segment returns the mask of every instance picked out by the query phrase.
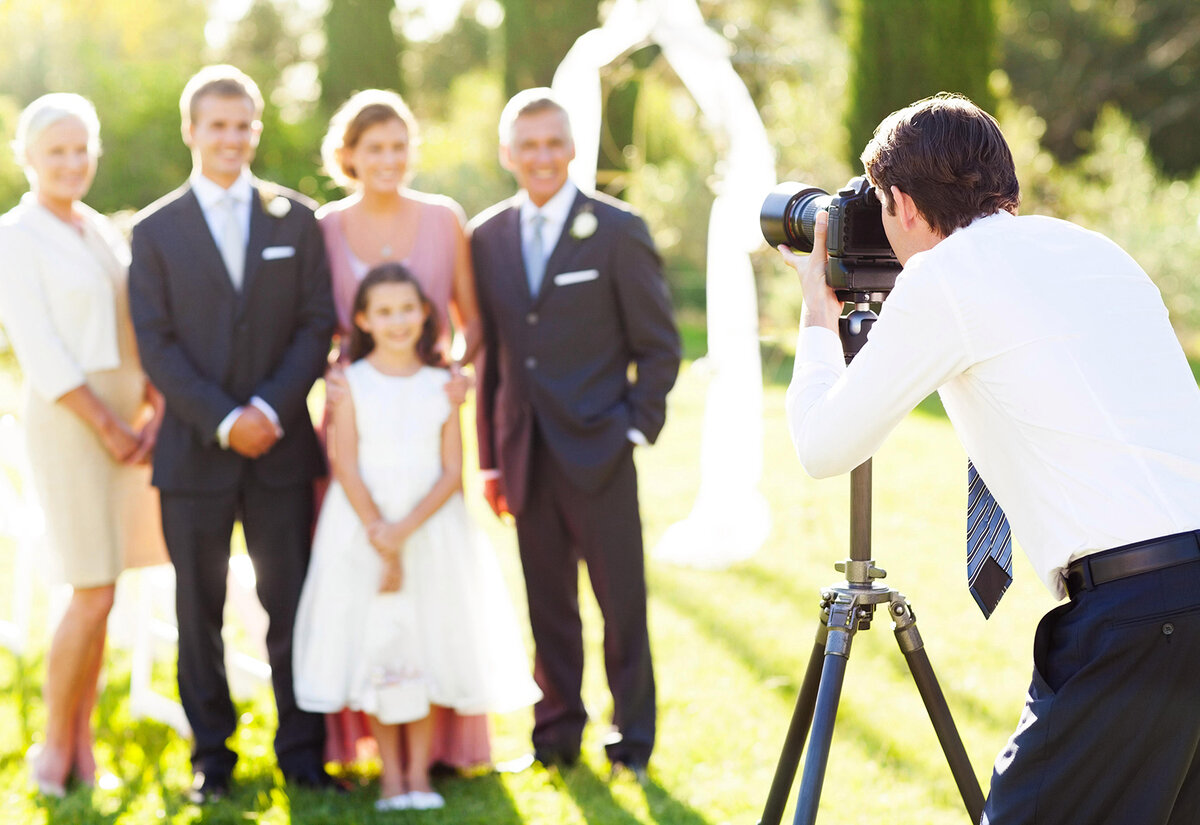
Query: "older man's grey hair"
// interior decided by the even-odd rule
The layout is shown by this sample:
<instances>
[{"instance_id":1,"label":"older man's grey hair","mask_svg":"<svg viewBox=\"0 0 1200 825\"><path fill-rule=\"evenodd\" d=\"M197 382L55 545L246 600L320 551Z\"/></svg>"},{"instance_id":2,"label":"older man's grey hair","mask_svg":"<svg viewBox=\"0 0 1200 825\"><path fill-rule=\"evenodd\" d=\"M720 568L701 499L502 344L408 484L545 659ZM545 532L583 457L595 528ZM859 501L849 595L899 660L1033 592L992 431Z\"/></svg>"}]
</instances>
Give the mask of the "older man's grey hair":
<instances>
[{"instance_id":1,"label":"older man's grey hair","mask_svg":"<svg viewBox=\"0 0 1200 825\"><path fill-rule=\"evenodd\" d=\"M565 107L557 98L554 92L549 87L537 87L520 91L510 99L502 111L499 122L498 133L501 146L511 145L514 124L518 118L544 111L556 111L561 113L569 135L571 130L569 116Z\"/></svg>"}]
</instances>

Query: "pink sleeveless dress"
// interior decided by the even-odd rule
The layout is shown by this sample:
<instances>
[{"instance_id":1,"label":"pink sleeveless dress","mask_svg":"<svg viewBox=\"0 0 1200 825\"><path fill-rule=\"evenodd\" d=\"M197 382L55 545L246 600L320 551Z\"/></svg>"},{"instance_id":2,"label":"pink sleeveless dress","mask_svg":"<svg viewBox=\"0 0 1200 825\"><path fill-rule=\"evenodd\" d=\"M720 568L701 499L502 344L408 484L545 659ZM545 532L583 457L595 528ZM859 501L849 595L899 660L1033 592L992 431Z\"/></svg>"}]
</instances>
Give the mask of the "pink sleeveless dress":
<instances>
[{"instance_id":1,"label":"pink sleeveless dress","mask_svg":"<svg viewBox=\"0 0 1200 825\"><path fill-rule=\"evenodd\" d=\"M449 343L449 320L448 309L453 287L455 256L463 231L459 216L462 212L452 200L440 196L407 192L419 205L417 232L412 249L401 262L411 271L438 313L444 343ZM435 706L432 715L434 725L430 761L458 768L482 765L490 762L490 742L487 715L460 715L449 709ZM323 234L331 272L333 295L338 317L338 336L347 336L352 326L351 312L357 287L367 268L351 251L343 227L343 202L334 202L319 210L318 221ZM370 754L376 747L363 713L344 710L326 717L327 738L326 761L345 764Z\"/></svg>"},{"instance_id":2,"label":"pink sleeveless dress","mask_svg":"<svg viewBox=\"0 0 1200 825\"><path fill-rule=\"evenodd\" d=\"M463 233L458 206L451 199L426 194L412 193L419 206L417 230L413 247L401 262L410 270L437 311L442 335L448 339L449 325L448 309L453 289L455 257ZM343 226L343 209L336 202L325 207L317 214L323 233L331 270L333 294L338 317L338 335L347 335L352 327L351 310L358 285L368 267L354 255L347 241Z\"/></svg>"}]
</instances>

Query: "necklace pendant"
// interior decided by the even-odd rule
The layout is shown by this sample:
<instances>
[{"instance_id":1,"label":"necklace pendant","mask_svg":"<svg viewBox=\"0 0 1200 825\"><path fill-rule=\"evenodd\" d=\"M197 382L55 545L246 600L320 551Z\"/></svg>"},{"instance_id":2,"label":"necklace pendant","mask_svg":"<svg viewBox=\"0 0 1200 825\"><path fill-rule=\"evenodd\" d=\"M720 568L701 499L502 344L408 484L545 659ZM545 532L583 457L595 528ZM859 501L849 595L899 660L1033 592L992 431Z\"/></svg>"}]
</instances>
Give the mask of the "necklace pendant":
<instances>
[{"instance_id":1,"label":"necklace pendant","mask_svg":"<svg viewBox=\"0 0 1200 825\"><path fill-rule=\"evenodd\" d=\"M380 252L381 256L385 258L391 258L393 251L391 244L385 244L381 247Z\"/></svg>"}]
</instances>

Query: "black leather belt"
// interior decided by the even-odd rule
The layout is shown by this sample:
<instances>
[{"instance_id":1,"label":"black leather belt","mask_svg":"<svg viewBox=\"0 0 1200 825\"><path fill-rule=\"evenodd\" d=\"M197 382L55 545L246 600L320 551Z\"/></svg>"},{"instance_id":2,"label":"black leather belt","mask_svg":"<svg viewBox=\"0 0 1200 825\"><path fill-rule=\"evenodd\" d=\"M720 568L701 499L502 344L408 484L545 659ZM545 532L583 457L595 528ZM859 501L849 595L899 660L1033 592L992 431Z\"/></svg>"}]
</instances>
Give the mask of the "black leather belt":
<instances>
[{"instance_id":1,"label":"black leather belt","mask_svg":"<svg viewBox=\"0 0 1200 825\"><path fill-rule=\"evenodd\" d=\"M1109 582L1189 562L1200 561L1200 531L1192 531L1139 542L1085 556L1070 563L1065 576L1067 592L1072 598L1078 593Z\"/></svg>"}]
</instances>

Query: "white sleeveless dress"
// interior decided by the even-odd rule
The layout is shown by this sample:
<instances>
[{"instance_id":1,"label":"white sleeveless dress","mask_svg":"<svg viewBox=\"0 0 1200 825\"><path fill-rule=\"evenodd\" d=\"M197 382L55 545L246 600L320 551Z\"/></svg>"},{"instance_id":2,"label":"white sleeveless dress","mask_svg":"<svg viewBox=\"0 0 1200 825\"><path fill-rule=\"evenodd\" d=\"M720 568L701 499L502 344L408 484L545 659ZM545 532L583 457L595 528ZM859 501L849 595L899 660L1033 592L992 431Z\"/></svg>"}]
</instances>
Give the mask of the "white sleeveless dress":
<instances>
[{"instance_id":1,"label":"white sleeveless dress","mask_svg":"<svg viewBox=\"0 0 1200 825\"><path fill-rule=\"evenodd\" d=\"M330 713L346 708L365 711L388 724L414 721L428 715L432 704L451 708L462 714L505 712L533 704L540 698L494 551L469 519L461 493L457 492L408 538L403 553L403 589L394 593L379 593L382 564L338 482L334 481L324 499L314 538L313 553L298 610L294 634L294 680L297 703L306 711ZM355 406L360 473L385 519L402 519L427 493L441 473L442 426L454 410L443 392L448 372L427 366L408 378L381 374L364 359L350 365L345 372Z\"/></svg>"}]
</instances>

